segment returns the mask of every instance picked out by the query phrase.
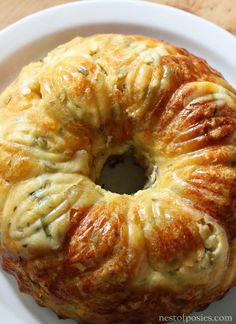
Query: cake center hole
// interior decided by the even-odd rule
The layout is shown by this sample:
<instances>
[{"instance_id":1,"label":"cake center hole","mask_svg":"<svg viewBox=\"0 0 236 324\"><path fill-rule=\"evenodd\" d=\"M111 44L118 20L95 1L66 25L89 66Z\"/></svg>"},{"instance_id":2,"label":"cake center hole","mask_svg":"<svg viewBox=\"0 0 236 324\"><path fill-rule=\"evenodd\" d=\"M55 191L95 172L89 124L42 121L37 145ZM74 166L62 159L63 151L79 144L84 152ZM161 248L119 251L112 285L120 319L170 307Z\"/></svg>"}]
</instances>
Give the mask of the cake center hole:
<instances>
[{"instance_id":1,"label":"cake center hole","mask_svg":"<svg viewBox=\"0 0 236 324\"><path fill-rule=\"evenodd\" d=\"M109 157L104 165L97 183L105 189L115 193L122 194L131 194L143 189L147 180L145 170L130 151L122 155L113 155Z\"/></svg>"}]
</instances>

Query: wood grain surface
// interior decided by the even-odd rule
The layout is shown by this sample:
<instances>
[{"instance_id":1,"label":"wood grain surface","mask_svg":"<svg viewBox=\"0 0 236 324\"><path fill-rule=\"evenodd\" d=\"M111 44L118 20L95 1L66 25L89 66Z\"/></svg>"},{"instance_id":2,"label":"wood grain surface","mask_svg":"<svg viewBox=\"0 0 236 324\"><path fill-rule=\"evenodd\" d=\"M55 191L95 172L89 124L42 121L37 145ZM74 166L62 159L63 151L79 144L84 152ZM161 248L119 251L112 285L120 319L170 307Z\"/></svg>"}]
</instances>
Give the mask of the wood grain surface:
<instances>
[{"instance_id":1,"label":"wood grain surface","mask_svg":"<svg viewBox=\"0 0 236 324\"><path fill-rule=\"evenodd\" d=\"M153 2L165 4L179 8L195 14L200 16L219 25L229 31L236 35L236 0L149 0ZM43 9L57 5L65 3L71 2L71 0L0 0L0 30L12 23L28 15Z\"/></svg>"}]
</instances>

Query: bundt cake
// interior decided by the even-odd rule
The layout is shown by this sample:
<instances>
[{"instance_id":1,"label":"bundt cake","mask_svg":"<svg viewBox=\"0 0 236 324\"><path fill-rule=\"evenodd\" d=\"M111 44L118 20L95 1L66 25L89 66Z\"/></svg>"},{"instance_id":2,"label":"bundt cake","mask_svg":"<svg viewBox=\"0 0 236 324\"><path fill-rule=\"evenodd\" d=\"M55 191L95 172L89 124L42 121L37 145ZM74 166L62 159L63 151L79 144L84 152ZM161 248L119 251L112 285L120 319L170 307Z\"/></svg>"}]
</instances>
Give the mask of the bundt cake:
<instances>
[{"instance_id":1,"label":"bundt cake","mask_svg":"<svg viewBox=\"0 0 236 324\"><path fill-rule=\"evenodd\" d=\"M217 71L212 68L202 59L162 41L142 36L103 34L84 38L78 37L52 51L42 60L24 67L18 77L0 96L0 211L1 253L2 268L16 277L20 290L33 296L40 305L49 307L62 318L71 318L80 323L158 323L159 316L186 314L205 307L210 303L223 296L236 280L236 92ZM119 194L105 190L96 182L108 157L126 153L132 147L139 162L145 167L148 179L144 188L132 194Z\"/></svg>"}]
</instances>

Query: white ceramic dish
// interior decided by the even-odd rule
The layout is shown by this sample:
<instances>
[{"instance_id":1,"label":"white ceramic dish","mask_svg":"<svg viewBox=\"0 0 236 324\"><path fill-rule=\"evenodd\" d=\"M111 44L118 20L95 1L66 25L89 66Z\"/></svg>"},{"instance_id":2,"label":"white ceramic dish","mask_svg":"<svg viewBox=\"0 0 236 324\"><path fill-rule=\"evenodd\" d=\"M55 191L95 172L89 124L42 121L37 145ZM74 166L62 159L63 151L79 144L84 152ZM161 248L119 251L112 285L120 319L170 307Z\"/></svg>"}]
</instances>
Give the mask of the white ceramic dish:
<instances>
[{"instance_id":1,"label":"white ceramic dish","mask_svg":"<svg viewBox=\"0 0 236 324\"><path fill-rule=\"evenodd\" d=\"M166 40L178 46L183 47L204 58L214 67L219 70L232 85L236 88L236 38L226 31L202 19L182 11L173 8L140 1L101 0L97 1L90 1L76 2L52 8L35 14L20 21L0 32L0 72L1 76L0 91L16 76L22 66L45 55L50 49L78 35L87 35L97 33L131 33L148 35ZM31 297L19 293L14 279L10 276L0 272L0 305L1 323L16 324L55 324L60 322L54 314L49 309L38 307ZM218 316L229 315L233 317L232 322L236 322L236 310L234 306L236 295L236 288L233 288L222 300L214 303L205 311L194 315ZM75 322L67 320L61 322L63 324L71 324ZM197 319L194 323L200 323ZM227 321L219 321L223 323Z\"/></svg>"}]
</instances>

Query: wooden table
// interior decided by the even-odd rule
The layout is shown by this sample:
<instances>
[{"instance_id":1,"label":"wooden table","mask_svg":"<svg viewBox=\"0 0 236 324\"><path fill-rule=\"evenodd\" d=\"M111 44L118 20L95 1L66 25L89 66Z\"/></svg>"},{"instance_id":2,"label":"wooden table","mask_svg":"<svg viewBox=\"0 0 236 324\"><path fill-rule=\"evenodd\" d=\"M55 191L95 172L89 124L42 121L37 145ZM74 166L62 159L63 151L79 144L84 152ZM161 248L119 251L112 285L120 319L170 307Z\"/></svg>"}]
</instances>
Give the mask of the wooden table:
<instances>
[{"instance_id":1,"label":"wooden table","mask_svg":"<svg viewBox=\"0 0 236 324\"><path fill-rule=\"evenodd\" d=\"M236 35L236 0L168 0L149 0L157 3L167 4L175 7L180 8L205 18L217 24ZM25 16L38 11L46 8L64 3L72 2L70 0L0 0L0 30L12 23Z\"/></svg>"}]
</instances>

